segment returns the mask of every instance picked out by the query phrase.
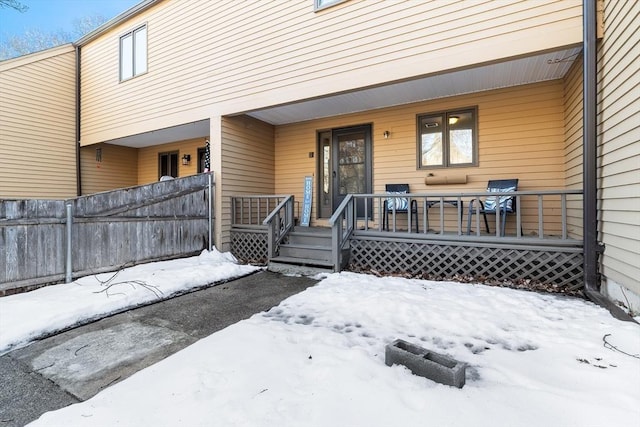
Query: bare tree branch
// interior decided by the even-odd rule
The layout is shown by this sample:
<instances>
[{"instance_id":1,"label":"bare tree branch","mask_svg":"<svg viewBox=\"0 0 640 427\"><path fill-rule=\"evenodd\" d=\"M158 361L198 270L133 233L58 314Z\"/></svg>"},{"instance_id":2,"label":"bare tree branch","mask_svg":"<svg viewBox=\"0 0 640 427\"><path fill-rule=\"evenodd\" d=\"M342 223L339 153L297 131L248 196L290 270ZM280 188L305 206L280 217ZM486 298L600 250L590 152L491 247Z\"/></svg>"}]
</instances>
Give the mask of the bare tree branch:
<instances>
[{"instance_id":1,"label":"bare tree branch","mask_svg":"<svg viewBox=\"0 0 640 427\"><path fill-rule=\"evenodd\" d=\"M60 29L52 31L43 31L37 28L27 29L22 35L13 35L5 36L0 39L0 60L8 59L47 49L77 40L86 34L90 32L108 20L103 15L94 15L74 20L72 24L72 30L66 31ZM0 0L0 5L4 2L14 0Z\"/></svg>"},{"instance_id":2,"label":"bare tree branch","mask_svg":"<svg viewBox=\"0 0 640 427\"><path fill-rule=\"evenodd\" d=\"M0 0L0 9L2 9L9 8L14 9L21 13L22 13L26 12L29 8L27 5L23 4L16 0Z\"/></svg>"}]
</instances>

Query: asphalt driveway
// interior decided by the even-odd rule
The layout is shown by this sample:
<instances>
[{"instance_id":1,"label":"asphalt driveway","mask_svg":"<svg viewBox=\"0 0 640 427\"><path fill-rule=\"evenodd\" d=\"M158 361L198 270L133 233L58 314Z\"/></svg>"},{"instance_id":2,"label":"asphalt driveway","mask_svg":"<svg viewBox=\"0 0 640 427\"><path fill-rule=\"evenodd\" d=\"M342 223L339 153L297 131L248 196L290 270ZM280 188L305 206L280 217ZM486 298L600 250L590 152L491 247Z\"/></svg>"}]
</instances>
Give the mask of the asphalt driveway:
<instances>
[{"instance_id":1,"label":"asphalt driveway","mask_svg":"<svg viewBox=\"0 0 640 427\"><path fill-rule=\"evenodd\" d=\"M198 340L237 322L279 304L282 300L315 284L316 280L306 277L297 277L262 271L246 277L112 316L36 342L0 357L0 376L2 383L0 390L0 427L22 426L46 412L89 399L101 390L126 378L136 372L161 360Z\"/></svg>"}]
</instances>

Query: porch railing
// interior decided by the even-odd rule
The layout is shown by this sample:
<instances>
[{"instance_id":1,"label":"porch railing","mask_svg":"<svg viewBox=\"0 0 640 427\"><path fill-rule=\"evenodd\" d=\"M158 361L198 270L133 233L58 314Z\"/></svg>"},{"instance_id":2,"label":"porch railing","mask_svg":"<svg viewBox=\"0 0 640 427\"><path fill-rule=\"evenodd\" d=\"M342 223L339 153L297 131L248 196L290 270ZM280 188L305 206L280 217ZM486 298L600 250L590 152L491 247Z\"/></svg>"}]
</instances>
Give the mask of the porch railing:
<instances>
[{"instance_id":1,"label":"porch railing","mask_svg":"<svg viewBox=\"0 0 640 427\"><path fill-rule=\"evenodd\" d=\"M582 251L582 190L543 190L511 192L517 207L515 212L509 214L505 234L502 233L500 212L491 219L491 232L486 234L478 205L474 203L470 231L468 235L469 201L508 193L467 192L463 193L353 194L346 197L328 221L332 233L331 262L333 269L340 272L350 255L351 262L383 271L420 266L432 269L437 265L446 267L445 276L456 266L481 255L497 259L510 256L512 250L521 251L533 269L527 274L537 274L535 268L543 263L555 263L556 254L562 253L570 261L561 261L570 266L569 281L578 280ZM295 198L290 195L273 196L253 195L232 197L232 251L249 262L264 263L277 256L279 249L294 225ZM385 200L394 197L404 197L414 204L418 217L392 209L388 213L388 228L383 220ZM518 258L512 264L516 270L522 260ZM448 259L441 259L441 254L450 252ZM540 280L555 280L551 275ZM417 261L409 256L410 252L418 257ZM495 250L508 252L491 255Z\"/></svg>"},{"instance_id":2,"label":"porch railing","mask_svg":"<svg viewBox=\"0 0 640 427\"><path fill-rule=\"evenodd\" d=\"M388 230L383 220L385 204L386 199L402 198L408 199L408 210L411 211L412 202L416 200L419 234L429 234L430 239L451 239L453 234L458 239L499 239L504 242L514 239L533 238L537 240L571 240L581 233L581 221L576 221L576 226L580 231L572 238L569 227L570 212L577 217L581 216L582 206L582 190L541 190L535 191L500 192L431 193L425 194L414 193L402 194L356 194L350 203L355 203L359 200L368 214L357 219L360 230L376 232L415 233L414 216L403 210L401 214L395 208L395 203L389 203L391 209L386 213L390 217ZM507 214L515 219L515 232L502 236L501 231L502 212L498 210L491 221L494 232L487 234L482 232L480 206L477 202L473 204L471 227L473 232L467 235L468 211L469 202L474 199L482 200L489 196L503 196L512 195L515 200L516 212ZM354 222L346 226L352 229L356 228L355 217L344 217ZM437 222L429 221L429 216L437 214ZM526 229L528 233L522 233Z\"/></svg>"},{"instance_id":3,"label":"porch railing","mask_svg":"<svg viewBox=\"0 0 640 427\"><path fill-rule=\"evenodd\" d=\"M279 246L281 242L293 228L294 224L294 196L292 195L283 199L270 214L263 220L263 225L267 226L268 234L267 240L268 246L268 258L270 259L276 256Z\"/></svg>"},{"instance_id":4,"label":"porch railing","mask_svg":"<svg viewBox=\"0 0 640 427\"><path fill-rule=\"evenodd\" d=\"M340 271L342 266L343 261L342 256L346 245L357 224L356 211L356 198L352 195L347 195L329 220L329 224L332 229L332 257L333 267L335 271Z\"/></svg>"},{"instance_id":5,"label":"porch railing","mask_svg":"<svg viewBox=\"0 0 640 427\"><path fill-rule=\"evenodd\" d=\"M293 196L289 195L240 195L231 197L232 223L235 226L251 227L256 226L261 227L265 219L280 205L282 201Z\"/></svg>"}]
</instances>

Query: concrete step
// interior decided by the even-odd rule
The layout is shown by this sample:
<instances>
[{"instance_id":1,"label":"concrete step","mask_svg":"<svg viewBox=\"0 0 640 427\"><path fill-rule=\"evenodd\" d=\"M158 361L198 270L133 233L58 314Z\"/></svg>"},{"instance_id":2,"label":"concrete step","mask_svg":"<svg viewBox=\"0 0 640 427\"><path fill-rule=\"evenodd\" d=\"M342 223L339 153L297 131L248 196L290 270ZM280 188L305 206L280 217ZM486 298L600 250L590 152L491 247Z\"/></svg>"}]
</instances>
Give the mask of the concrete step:
<instances>
[{"instance_id":1,"label":"concrete step","mask_svg":"<svg viewBox=\"0 0 640 427\"><path fill-rule=\"evenodd\" d=\"M270 260L270 264L283 264L303 266L311 266L328 269L332 270L333 266L332 261L322 260L313 258L293 257L280 255Z\"/></svg>"},{"instance_id":2,"label":"concrete step","mask_svg":"<svg viewBox=\"0 0 640 427\"><path fill-rule=\"evenodd\" d=\"M335 270L330 266L325 266L301 264L282 262L278 262L274 259L268 263L268 270L272 272L288 275L292 275L313 276L324 273L331 273ZM299 262L298 258L295 262Z\"/></svg>"}]
</instances>

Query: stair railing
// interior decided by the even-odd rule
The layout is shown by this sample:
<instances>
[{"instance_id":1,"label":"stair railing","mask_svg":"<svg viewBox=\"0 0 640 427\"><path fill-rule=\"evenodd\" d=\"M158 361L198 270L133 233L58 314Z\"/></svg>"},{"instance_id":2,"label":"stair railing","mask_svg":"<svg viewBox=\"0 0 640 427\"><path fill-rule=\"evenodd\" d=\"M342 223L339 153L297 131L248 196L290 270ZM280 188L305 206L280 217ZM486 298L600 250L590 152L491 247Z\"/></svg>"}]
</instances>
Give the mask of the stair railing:
<instances>
[{"instance_id":1,"label":"stair railing","mask_svg":"<svg viewBox=\"0 0 640 427\"><path fill-rule=\"evenodd\" d=\"M279 246L281 242L293 228L294 224L294 196L290 195L280 202L276 208L263 220L263 225L267 226L268 234L268 258L269 260L277 255Z\"/></svg>"},{"instance_id":2,"label":"stair railing","mask_svg":"<svg viewBox=\"0 0 640 427\"><path fill-rule=\"evenodd\" d=\"M336 210L329 220L329 224L332 229L332 260L334 271L339 272L342 267L342 254L344 248L356 226L356 207L354 195L348 194Z\"/></svg>"}]
</instances>

